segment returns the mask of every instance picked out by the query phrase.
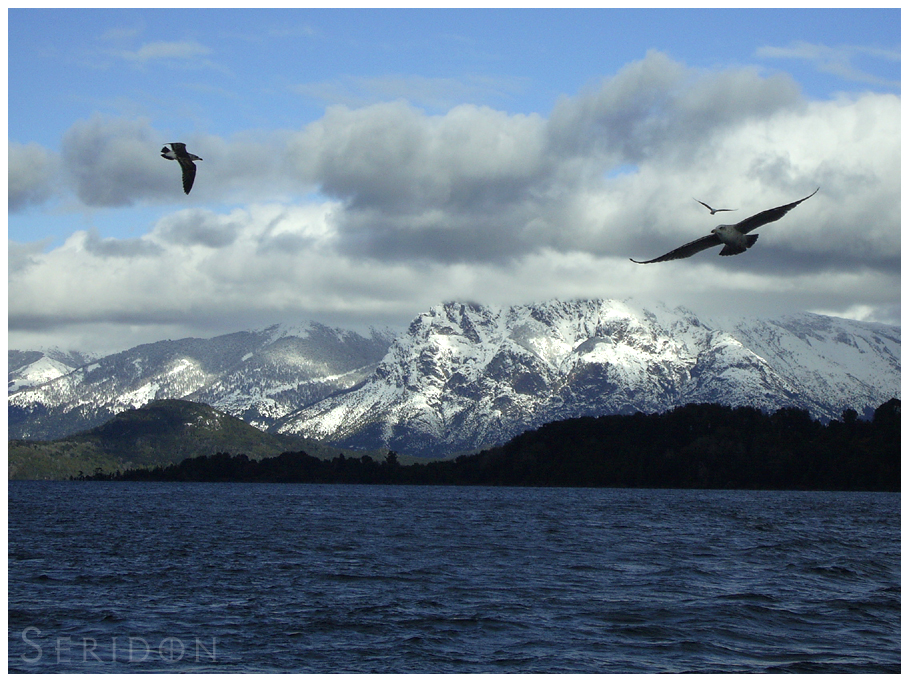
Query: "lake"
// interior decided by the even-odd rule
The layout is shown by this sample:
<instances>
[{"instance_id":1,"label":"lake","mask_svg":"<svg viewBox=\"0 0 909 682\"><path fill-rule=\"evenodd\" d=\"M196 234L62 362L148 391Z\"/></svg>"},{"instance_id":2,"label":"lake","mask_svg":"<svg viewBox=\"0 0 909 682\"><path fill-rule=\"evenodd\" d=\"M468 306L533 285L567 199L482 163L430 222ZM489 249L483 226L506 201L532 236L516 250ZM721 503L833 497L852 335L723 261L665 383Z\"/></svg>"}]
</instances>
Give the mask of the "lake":
<instances>
[{"instance_id":1,"label":"lake","mask_svg":"<svg viewBox=\"0 0 909 682\"><path fill-rule=\"evenodd\" d=\"M8 670L23 673L242 672L365 673L900 672L900 494L883 493L319 485L295 484L52 482L13 481L8 483Z\"/></svg>"}]
</instances>

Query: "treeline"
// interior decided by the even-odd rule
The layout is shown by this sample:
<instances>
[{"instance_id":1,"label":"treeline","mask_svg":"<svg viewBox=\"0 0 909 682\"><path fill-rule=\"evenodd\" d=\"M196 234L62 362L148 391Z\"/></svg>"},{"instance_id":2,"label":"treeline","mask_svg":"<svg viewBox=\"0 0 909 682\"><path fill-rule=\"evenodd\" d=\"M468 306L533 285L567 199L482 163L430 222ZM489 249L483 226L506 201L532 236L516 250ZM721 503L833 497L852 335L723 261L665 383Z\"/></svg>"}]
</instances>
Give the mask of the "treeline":
<instances>
[{"instance_id":1,"label":"treeline","mask_svg":"<svg viewBox=\"0 0 909 682\"><path fill-rule=\"evenodd\" d=\"M894 399L877 408L871 421L860 420L854 410L844 411L842 419L823 424L812 419L806 410L787 408L768 415L752 407L733 408L710 404L687 405L659 415L636 414L578 418L554 423L522 434L503 446L451 460L401 465L392 451L381 462L367 456L357 458L341 456L325 461L298 451L256 461L244 455L217 454L189 459L169 466L79 477L84 480L217 481L542 486L641 487L900 491L900 400Z\"/></svg>"}]
</instances>

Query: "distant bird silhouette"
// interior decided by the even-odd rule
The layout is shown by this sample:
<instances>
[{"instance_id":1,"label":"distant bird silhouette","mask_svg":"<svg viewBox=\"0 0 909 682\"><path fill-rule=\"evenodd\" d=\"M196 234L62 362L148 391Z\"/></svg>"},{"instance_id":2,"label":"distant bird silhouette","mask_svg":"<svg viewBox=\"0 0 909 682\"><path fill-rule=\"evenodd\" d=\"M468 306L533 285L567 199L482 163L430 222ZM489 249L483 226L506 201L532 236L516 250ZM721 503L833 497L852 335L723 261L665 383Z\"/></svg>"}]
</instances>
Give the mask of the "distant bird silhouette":
<instances>
[{"instance_id":1,"label":"distant bird silhouette","mask_svg":"<svg viewBox=\"0 0 909 682\"><path fill-rule=\"evenodd\" d=\"M782 206L766 210L733 225L720 225L711 230L711 234L684 245L660 257L646 261L638 261L631 259L635 263L646 264L686 258L708 248L725 244L719 255L724 256L736 255L745 251L755 243L759 235L748 235L749 232L771 222L777 221L796 206L817 193L818 189L810 195L798 201Z\"/></svg>"},{"instance_id":2,"label":"distant bird silhouette","mask_svg":"<svg viewBox=\"0 0 909 682\"><path fill-rule=\"evenodd\" d=\"M172 150L165 146L161 149L161 156L166 159L179 161L182 171L182 180L184 192L188 195L193 185L196 172L196 167L193 161L200 161L204 159L193 154L187 152L185 143L177 142L175 143L170 143Z\"/></svg>"},{"instance_id":3,"label":"distant bird silhouette","mask_svg":"<svg viewBox=\"0 0 909 682\"><path fill-rule=\"evenodd\" d=\"M719 212L728 211L734 211L738 209L727 209L723 208L719 209L715 209L711 207L705 203L695 198L694 200L709 209L711 216Z\"/></svg>"}]
</instances>

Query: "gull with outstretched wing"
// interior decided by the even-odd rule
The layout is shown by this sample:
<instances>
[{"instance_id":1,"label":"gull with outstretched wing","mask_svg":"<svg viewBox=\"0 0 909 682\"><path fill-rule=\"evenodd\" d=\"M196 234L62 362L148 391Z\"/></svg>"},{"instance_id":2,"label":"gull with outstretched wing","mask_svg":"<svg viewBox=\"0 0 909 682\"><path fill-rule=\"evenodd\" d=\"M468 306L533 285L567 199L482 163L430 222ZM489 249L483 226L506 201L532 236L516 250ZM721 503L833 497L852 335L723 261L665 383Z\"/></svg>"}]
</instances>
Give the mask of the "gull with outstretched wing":
<instances>
[{"instance_id":1,"label":"gull with outstretched wing","mask_svg":"<svg viewBox=\"0 0 909 682\"><path fill-rule=\"evenodd\" d=\"M170 143L171 149L164 145L161 151L161 156L166 159L179 161L182 171L182 181L185 194L189 194L193 184L196 172L196 167L193 161L201 161L202 158L194 154L187 152L185 143L176 142L178 143Z\"/></svg>"},{"instance_id":2,"label":"gull with outstretched wing","mask_svg":"<svg viewBox=\"0 0 909 682\"><path fill-rule=\"evenodd\" d=\"M705 207L709 210L711 215L713 215L719 212L730 211L734 211L738 209L729 209L723 208L715 209L703 202L694 198L695 201Z\"/></svg>"},{"instance_id":3,"label":"gull with outstretched wing","mask_svg":"<svg viewBox=\"0 0 909 682\"><path fill-rule=\"evenodd\" d=\"M686 258L706 249L716 246L724 245L719 255L724 256L730 256L742 253L753 246L759 235L751 235L747 233L766 224L779 220L787 213L801 203L817 193L819 187L811 195L792 203L763 211L744 220L734 225L720 225L713 229L710 234L681 246L657 258L646 261L638 261L631 259L634 263L643 264L654 263Z\"/></svg>"}]
</instances>

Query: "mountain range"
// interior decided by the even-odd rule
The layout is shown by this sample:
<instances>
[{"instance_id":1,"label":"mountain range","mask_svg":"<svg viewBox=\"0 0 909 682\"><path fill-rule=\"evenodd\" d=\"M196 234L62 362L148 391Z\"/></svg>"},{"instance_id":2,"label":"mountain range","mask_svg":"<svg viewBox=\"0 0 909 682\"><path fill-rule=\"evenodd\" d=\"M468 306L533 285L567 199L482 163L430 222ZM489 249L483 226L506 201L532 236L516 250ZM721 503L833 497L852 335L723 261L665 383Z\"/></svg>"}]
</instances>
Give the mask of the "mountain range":
<instances>
[{"instance_id":1,"label":"mountain range","mask_svg":"<svg viewBox=\"0 0 909 682\"><path fill-rule=\"evenodd\" d=\"M876 407L900 394L900 327L805 313L773 318L710 319L687 309L598 299L541 303L503 307L454 302L439 305L416 317L404 333L372 329L370 337L313 323L242 332L211 338L156 342L101 358L10 350L9 437L29 440L58 438L102 424L116 414L156 399L177 398L205 403L267 431L316 439L342 448L387 449L418 456L452 454L503 443L518 434L550 422L577 416L659 412L690 403L749 405L771 412L787 406L805 409L816 419L837 419L847 408L869 418Z\"/></svg>"},{"instance_id":2,"label":"mountain range","mask_svg":"<svg viewBox=\"0 0 909 682\"><path fill-rule=\"evenodd\" d=\"M264 430L286 413L362 383L382 359L395 334L389 330L373 330L370 337L312 322L295 326L275 325L259 330L238 332L207 339L192 338L160 341L70 366L67 371L48 380L47 373L58 372L65 361L60 351L45 353L10 351L9 408L9 438L51 440L101 425L125 410L140 407L155 399L182 399L208 404ZM33 358L32 364L23 365L23 358ZM71 361L85 356L71 354Z\"/></svg>"}]
</instances>

